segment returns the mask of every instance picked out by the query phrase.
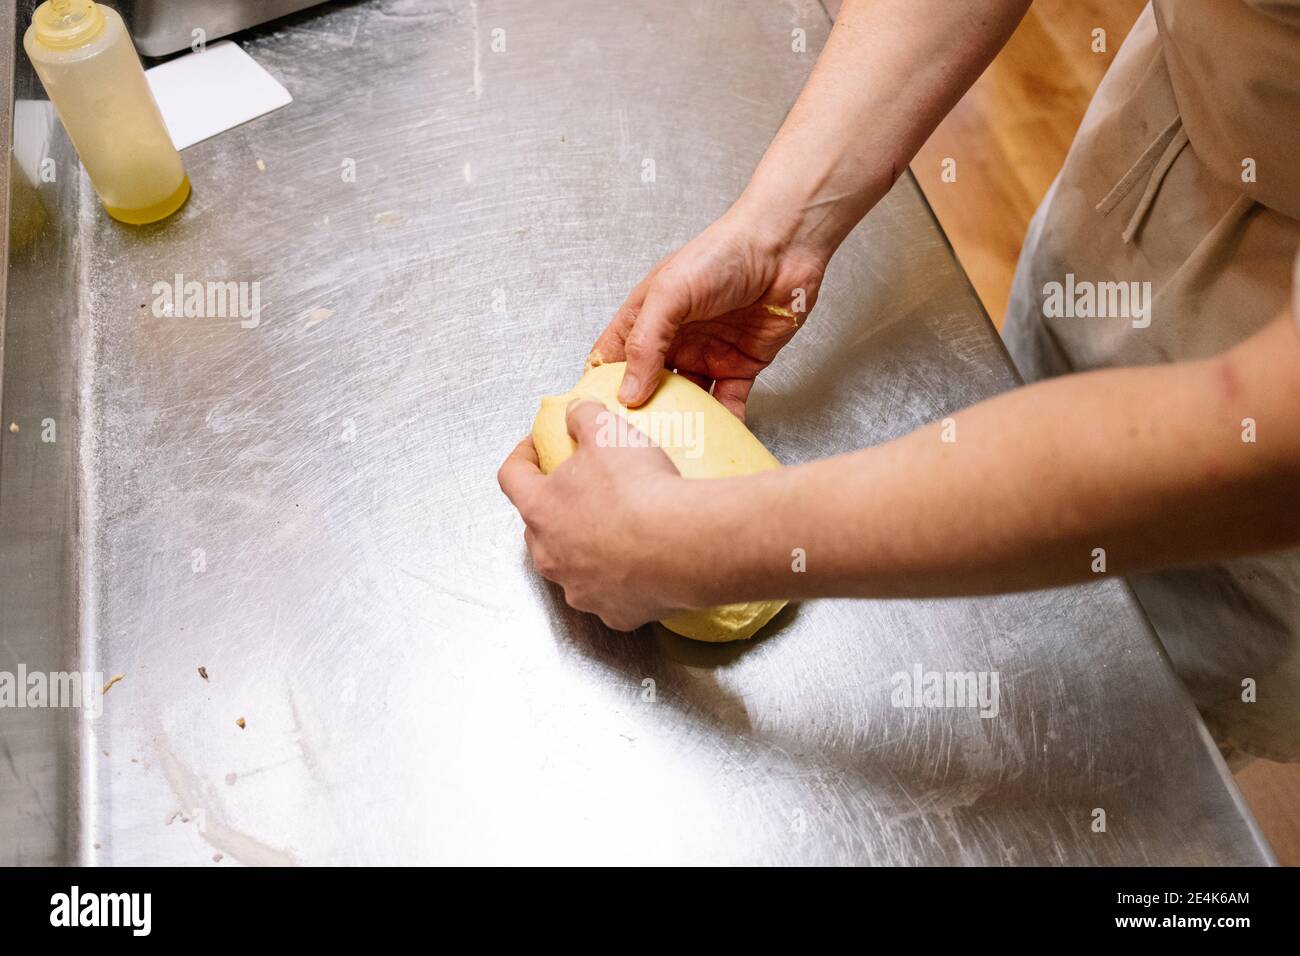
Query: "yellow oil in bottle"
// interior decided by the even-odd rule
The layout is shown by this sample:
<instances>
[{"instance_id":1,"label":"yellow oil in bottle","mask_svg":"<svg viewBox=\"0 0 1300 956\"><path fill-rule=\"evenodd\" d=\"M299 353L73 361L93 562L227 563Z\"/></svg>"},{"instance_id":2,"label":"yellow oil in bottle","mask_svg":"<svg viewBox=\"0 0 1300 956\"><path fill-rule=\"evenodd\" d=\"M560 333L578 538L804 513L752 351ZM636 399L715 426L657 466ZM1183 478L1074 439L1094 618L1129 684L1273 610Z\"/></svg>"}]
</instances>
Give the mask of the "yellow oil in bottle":
<instances>
[{"instance_id":1,"label":"yellow oil in bottle","mask_svg":"<svg viewBox=\"0 0 1300 956\"><path fill-rule=\"evenodd\" d=\"M81 159L106 211L115 219L129 224L144 224L164 219L183 206L191 191L183 164L166 128L122 19L116 11L87 0L46 0L36 10L23 40L25 49Z\"/></svg>"},{"instance_id":2,"label":"yellow oil in bottle","mask_svg":"<svg viewBox=\"0 0 1300 956\"><path fill-rule=\"evenodd\" d=\"M150 206L131 208L116 207L104 202L105 209L114 219L128 224L139 225L156 222L166 218L178 210L188 198L191 190L190 183L187 176L183 175L180 186L170 195Z\"/></svg>"}]
</instances>

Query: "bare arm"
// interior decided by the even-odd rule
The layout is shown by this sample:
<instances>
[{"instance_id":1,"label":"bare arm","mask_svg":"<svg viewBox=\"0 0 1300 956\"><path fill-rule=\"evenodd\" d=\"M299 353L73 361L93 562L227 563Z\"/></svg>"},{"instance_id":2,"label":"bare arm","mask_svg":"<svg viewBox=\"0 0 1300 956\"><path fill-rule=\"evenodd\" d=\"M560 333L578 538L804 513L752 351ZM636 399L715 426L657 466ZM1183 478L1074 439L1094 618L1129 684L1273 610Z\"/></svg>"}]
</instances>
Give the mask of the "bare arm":
<instances>
[{"instance_id":1,"label":"bare arm","mask_svg":"<svg viewBox=\"0 0 1300 956\"><path fill-rule=\"evenodd\" d=\"M714 482L683 482L651 504L658 541L656 570L671 589L663 603L696 607L746 599L785 597L962 595L1032 589L1096 579L1094 549L1104 549L1110 575L1300 545L1300 330L1289 316L1217 359L1173 365L1126 368L1063 377L1011 391L954 415L956 441L944 442L941 422L882 446L756 477ZM806 551L807 572L791 573L793 548ZM1254 420L1257 441L1243 441L1243 419Z\"/></svg>"},{"instance_id":2,"label":"bare arm","mask_svg":"<svg viewBox=\"0 0 1300 956\"><path fill-rule=\"evenodd\" d=\"M1064 377L1006 393L954 415L954 442L939 422L877 448L752 477L712 481L681 479L658 448L601 447L595 432L600 406L578 403L568 417L579 451L550 476L541 476L531 444L525 440L501 469L501 483L524 517L534 560L544 575L562 584L569 602L623 629L678 610L767 597L962 595L1032 589L1096 579L1096 551L1103 548L1107 575L1193 564L1300 544L1300 331L1289 314L1222 356L1203 361L1110 370ZM824 58L732 216L751 216L754 230L780 224L787 241L830 251L882 193L938 118L986 63L1024 10L1024 3L975 3L964 6L978 29L940 20L957 4L848 2ZM627 340L629 361L653 359L654 332L642 328L647 317L669 322L651 292L630 311L643 313ZM872 75L855 86L854 56L860 56ZM806 571L792 571L793 549L806 552ZM1257 441L1243 441L1246 418L1253 420Z\"/></svg>"},{"instance_id":3,"label":"bare arm","mask_svg":"<svg viewBox=\"0 0 1300 956\"><path fill-rule=\"evenodd\" d=\"M930 134L1006 43L1030 5L1028 0L846 0L809 80L755 172L740 204L757 210L796 244L814 247L828 259L856 223L885 195Z\"/></svg>"},{"instance_id":4,"label":"bare arm","mask_svg":"<svg viewBox=\"0 0 1300 956\"><path fill-rule=\"evenodd\" d=\"M620 398L634 406L649 398L665 363L694 379L740 417L755 378L792 336L804 317L791 324L791 308L812 309L827 262L850 231L889 189L934 128L1002 47L1029 5L1025 0L847 0L807 83L741 197L726 214L688 244L665 258L636 286L592 348L592 361L628 361Z\"/></svg>"}]
</instances>

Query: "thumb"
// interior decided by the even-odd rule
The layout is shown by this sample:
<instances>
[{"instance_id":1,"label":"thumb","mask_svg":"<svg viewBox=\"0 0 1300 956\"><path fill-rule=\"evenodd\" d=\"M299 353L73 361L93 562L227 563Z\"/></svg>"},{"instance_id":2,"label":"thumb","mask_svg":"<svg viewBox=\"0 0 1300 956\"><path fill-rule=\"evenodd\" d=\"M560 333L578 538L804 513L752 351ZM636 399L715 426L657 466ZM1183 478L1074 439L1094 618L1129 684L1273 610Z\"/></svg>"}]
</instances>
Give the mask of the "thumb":
<instances>
[{"instance_id":1,"label":"thumb","mask_svg":"<svg viewBox=\"0 0 1300 956\"><path fill-rule=\"evenodd\" d=\"M689 306L678 293L659 283L650 290L625 344L627 367L618 395L619 401L628 406L638 406L647 401L657 387L668 351L681 325L686 318Z\"/></svg>"},{"instance_id":2,"label":"thumb","mask_svg":"<svg viewBox=\"0 0 1300 956\"><path fill-rule=\"evenodd\" d=\"M598 431L600 427L602 414L610 414L602 403L589 398L576 398L566 408L566 424L569 434L579 446L596 443Z\"/></svg>"},{"instance_id":3,"label":"thumb","mask_svg":"<svg viewBox=\"0 0 1300 956\"><path fill-rule=\"evenodd\" d=\"M652 442L650 438L627 419L593 399L579 397L570 402L566 410L566 423L570 436L581 447L608 449L637 449L636 468L662 471L676 475L680 472L667 453ZM624 467L632 467L631 462L626 462Z\"/></svg>"}]
</instances>

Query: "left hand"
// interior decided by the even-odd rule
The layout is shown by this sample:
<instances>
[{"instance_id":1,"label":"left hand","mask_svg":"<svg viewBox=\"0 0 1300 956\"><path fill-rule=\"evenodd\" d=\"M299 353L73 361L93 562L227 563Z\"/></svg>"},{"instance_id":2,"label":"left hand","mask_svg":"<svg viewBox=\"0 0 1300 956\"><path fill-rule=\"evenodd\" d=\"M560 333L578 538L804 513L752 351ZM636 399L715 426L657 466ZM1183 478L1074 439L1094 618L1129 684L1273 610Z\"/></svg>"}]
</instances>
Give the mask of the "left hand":
<instances>
[{"instance_id":1,"label":"left hand","mask_svg":"<svg viewBox=\"0 0 1300 956\"><path fill-rule=\"evenodd\" d=\"M779 211L742 200L705 231L658 263L631 293L593 346L589 364L627 361L618 400L632 407L649 400L666 366L689 378L743 421L746 402L756 378L798 330L815 303L827 262L821 251L800 244L774 225L782 219Z\"/></svg>"},{"instance_id":2,"label":"left hand","mask_svg":"<svg viewBox=\"0 0 1300 956\"><path fill-rule=\"evenodd\" d=\"M594 401L577 401L568 408L566 422L578 449L550 475L542 475L531 437L519 443L498 472L499 485L524 518L526 543L538 572L563 588L566 602L576 609L597 614L608 627L626 631L681 610L667 593L665 575L658 570L669 565L670 550L664 542L665 508L686 482L663 451L646 443L644 447L608 447L597 441L602 415L613 414Z\"/></svg>"}]
</instances>

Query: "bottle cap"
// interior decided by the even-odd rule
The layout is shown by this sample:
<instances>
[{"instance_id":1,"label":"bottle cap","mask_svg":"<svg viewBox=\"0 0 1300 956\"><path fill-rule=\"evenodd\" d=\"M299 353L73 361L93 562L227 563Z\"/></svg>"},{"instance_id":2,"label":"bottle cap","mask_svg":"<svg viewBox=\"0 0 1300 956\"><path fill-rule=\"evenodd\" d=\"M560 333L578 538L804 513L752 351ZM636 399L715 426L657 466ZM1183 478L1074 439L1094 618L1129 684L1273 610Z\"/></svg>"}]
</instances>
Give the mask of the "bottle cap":
<instances>
[{"instance_id":1,"label":"bottle cap","mask_svg":"<svg viewBox=\"0 0 1300 956\"><path fill-rule=\"evenodd\" d=\"M81 46L96 37L104 28L105 23L102 11L92 0L46 0L36 9L32 20L36 38L42 45L55 49L67 49Z\"/></svg>"}]
</instances>

